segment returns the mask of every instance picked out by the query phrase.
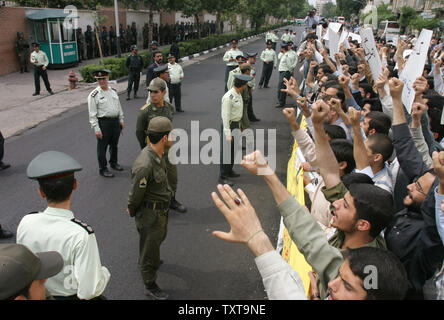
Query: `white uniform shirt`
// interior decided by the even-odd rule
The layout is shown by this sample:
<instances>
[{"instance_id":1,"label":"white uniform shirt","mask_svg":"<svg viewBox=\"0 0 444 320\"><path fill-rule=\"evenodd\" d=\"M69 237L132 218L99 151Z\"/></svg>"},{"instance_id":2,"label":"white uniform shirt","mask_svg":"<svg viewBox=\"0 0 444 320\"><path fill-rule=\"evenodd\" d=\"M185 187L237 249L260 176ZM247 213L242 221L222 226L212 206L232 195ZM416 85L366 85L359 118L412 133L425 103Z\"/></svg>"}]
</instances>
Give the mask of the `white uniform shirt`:
<instances>
[{"instance_id":1,"label":"white uniform shirt","mask_svg":"<svg viewBox=\"0 0 444 320\"><path fill-rule=\"evenodd\" d=\"M282 56L280 59L280 61L278 71L281 72L289 71L292 72L293 68L292 70L293 61L292 57L289 53L288 50L286 53L282 54Z\"/></svg>"},{"instance_id":2,"label":"white uniform shirt","mask_svg":"<svg viewBox=\"0 0 444 320\"><path fill-rule=\"evenodd\" d=\"M118 117L120 122L123 122L124 117L118 94L115 90L110 87L105 91L99 86L89 94L88 99L89 121L93 130L96 132L101 132L98 122L98 117L109 117L111 118Z\"/></svg>"},{"instance_id":3,"label":"white uniform shirt","mask_svg":"<svg viewBox=\"0 0 444 320\"><path fill-rule=\"evenodd\" d=\"M255 87L255 69L253 65L251 67L250 76L254 78L247 83L248 87L252 88L254 91Z\"/></svg>"},{"instance_id":4,"label":"white uniform shirt","mask_svg":"<svg viewBox=\"0 0 444 320\"><path fill-rule=\"evenodd\" d=\"M285 42L288 42L292 40L292 38L290 34L289 33L285 33L281 36L281 40Z\"/></svg>"},{"instance_id":5,"label":"white uniform shirt","mask_svg":"<svg viewBox=\"0 0 444 320\"><path fill-rule=\"evenodd\" d=\"M30 61L33 65L38 66L42 66L43 64L46 68L48 66L49 62L48 58L45 52L39 50L39 52L33 51L30 56Z\"/></svg>"},{"instance_id":6,"label":"white uniform shirt","mask_svg":"<svg viewBox=\"0 0 444 320\"><path fill-rule=\"evenodd\" d=\"M90 227L74 219L74 214L68 210L48 207L44 212L26 215L21 221L17 230L17 243L27 246L32 252L58 251L62 256L64 261L64 267L61 272L47 280L46 287L51 294L55 296L66 296L77 295L79 299L91 299L102 294L110 278L110 273L107 268L101 265L98 247L95 235Z\"/></svg>"},{"instance_id":7,"label":"white uniform shirt","mask_svg":"<svg viewBox=\"0 0 444 320\"><path fill-rule=\"evenodd\" d=\"M235 59L237 56L242 55L243 57L243 52L238 49L235 50L231 49L227 51L226 52L223 57L223 61L227 63L225 64L228 66L237 66L238 64L239 63L235 60L233 61L229 61L231 57L232 58Z\"/></svg>"},{"instance_id":8,"label":"white uniform shirt","mask_svg":"<svg viewBox=\"0 0 444 320\"><path fill-rule=\"evenodd\" d=\"M171 84L179 84L184 76L183 70L182 67L177 63L173 63L175 64L168 63L168 65L169 75L171 80Z\"/></svg>"},{"instance_id":9,"label":"white uniform shirt","mask_svg":"<svg viewBox=\"0 0 444 320\"><path fill-rule=\"evenodd\" d=\"M231 136L230 124L233 120L237 122L241 120L243 113L243 102L241 94L236 92L234 87L224 94L222 98L221 109L221 114L223 126L223 130L226 137Z\"/></svg>"}]
</instances>

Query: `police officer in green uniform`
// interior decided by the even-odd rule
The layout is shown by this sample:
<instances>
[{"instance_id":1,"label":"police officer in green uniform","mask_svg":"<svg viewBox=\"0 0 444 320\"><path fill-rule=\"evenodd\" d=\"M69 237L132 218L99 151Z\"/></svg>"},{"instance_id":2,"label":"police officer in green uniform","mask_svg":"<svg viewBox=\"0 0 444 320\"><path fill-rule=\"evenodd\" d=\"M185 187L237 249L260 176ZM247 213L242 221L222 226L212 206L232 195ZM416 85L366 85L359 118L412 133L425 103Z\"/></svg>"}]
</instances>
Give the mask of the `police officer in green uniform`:
<instances>
[{"instance_id":1,"label":"police officer in green uniform","mask_svg":"<svg viewBox=\"0 0 444 320\"><path fill-rule=\"evenodd\" d=\"M164 98L166 94L166 82L160 78L153 79L148 87L150 97L150 101L142 107L138 114L136 126L136 135L142 150L147 145L146 136L147 138L146 129L150 122L154 117L161 116L165 117L172 121L174 113L174 109L173 105L166 101ZM177 175L177 166L170 163L167 153L165 159L168 171L168 182L173 192L170 208L178 212L183 213L187 211L186 207L176 200L175 196L177 189L178 178Z\"/></svg>"},{"instance_id":2,"label":"police officer in green uniform","mask_svg":"<svg viewBox=\"0 0 444 320\"><path fill-rule=\"evenodd\" d=\"M97 153L99 165L99 174L108 178L114 177L114 174L108 171L106 153L108 146L110 151L110 164L111 168L117 171L123 171L123 167L120 166L117 161L118 147L117 147L121 131L124 127L124 117L118 94L116 90L108 86L109 76L110 70L102 69L94 72L94 75L98 82L99 86L89 94L88 98L89 120L91 126L94 131L97 138Z\"/></svg>"},{"instance_id":3,"label":"police officer in green uniform","mask_svg":"<svg viewBox=\"0 0 444 320\"><path fill-rule=\"evenodd\" d=\"M241 93L246 87L248 82L252 80L251 76L244 74L235 74L234 86L223 95L221 105L221 116L222 120L221 131L221 143L220 162L219 183L224 184L233 185L232 181L228 179L237 177L240 175L233 171L234 159L234 141L232 133L232 130L241 129L241 121L243 114L243 101Z\"/></svg>"},{"instance_id":4,"label":"police officer in green uniform","mask_svg":"<svg viewBox=\"0 0 444 320\"><path fill-rule=\"evenodd\" d=\"M23 32L18 32L17 35L16 46L16 50L19 61L20 67L20 73L27 72L29 72L28 69L29 44L26 40L25 41Z\"/></svg>"},{"instance_id":5,"label":"police officer in green uniform","mask_svg":"<svg viewBox=\"0 0 444 320\"><path fill-rule=\"evenodd\" d=\"M139 86L140 78L140 74L143 68L143 61L142 57L138 53L137 46L132 44L131 48L132 54L128 56L126 62L126 66L129 71L128 77L127 98L126 100L130 100L130 95L132 87L134 83L134 99L138 99L137 93Z\"/></svg>"},{"instance_id":6,"label":"police officer in green uniform","mask_svg":"<svg viewBox=\"0 0 444 320\"><path fill-rule=\"evenodd\" d=\"M128 199L127 211L130 216L135 217L136 226L140 237L139 246L139 267L145 286L145 294L156 300L166 300L169 296L159 288L156 282L158 269L161 263L160 256L160 245L166 239L169 207L173 192L169 184L167 172L166 155L168 148L172 146L172 141L168 139L169 134L173 129L172 122L166 117L158 116L151 119L147 128L148 139L147 144L136 159L132 169L132 181ZM155 90L154 83L150 90Z\"/></svg>"}]
</instances>

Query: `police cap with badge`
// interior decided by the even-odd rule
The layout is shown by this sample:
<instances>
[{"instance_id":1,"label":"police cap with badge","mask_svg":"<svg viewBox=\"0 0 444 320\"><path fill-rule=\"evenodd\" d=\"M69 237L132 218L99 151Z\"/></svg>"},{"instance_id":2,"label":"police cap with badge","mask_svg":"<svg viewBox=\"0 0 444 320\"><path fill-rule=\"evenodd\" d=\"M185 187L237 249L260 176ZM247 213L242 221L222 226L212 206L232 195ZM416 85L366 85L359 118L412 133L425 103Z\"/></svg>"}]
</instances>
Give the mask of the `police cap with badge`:
<instances>
[{"instance_id":1,"label":"police cap with badge","mask_svg":"<svg viewBox=\"0 0 444 320\"><path fill-rule=\"evenodd\" d=\"M243 63L247 61L248 60L245 56L241 55L237 55L239 56L236 56L236 60L240 63Z\"/></svg>"},{"instance_id":2,"label":"police cap with badge","mask_svg":"<svg viewBox=\"0 0 444 320\"><path fill-rule=\"evenodd\" d=\"M130 51L136 50L137 52L138 48L137 50L137 45L131 45L130 49L132 50Z\"/></svg>"},{"instance_id":3,"label":"police cap with badge","mask_svg":"<svg viewBox=\"0 0 444 320\"><path fill-rule=\"evenodd\" d=\"M93 71L93 76L97 79L102 79L107 77L112 72L108 69L101 69Z\"/></svg>"}]
</instances>

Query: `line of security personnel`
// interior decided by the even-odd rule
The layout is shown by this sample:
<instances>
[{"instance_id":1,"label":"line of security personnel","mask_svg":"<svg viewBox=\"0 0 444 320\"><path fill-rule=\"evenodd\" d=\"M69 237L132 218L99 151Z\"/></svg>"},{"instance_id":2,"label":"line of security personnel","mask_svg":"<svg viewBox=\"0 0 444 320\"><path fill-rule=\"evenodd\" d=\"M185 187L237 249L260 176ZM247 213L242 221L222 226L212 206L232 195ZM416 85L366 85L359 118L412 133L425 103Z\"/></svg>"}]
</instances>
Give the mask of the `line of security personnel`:
<instances>
[{"instance_id":1,"label":"line of security personnel","mask_svg":"<svg viewBox=\"0 0 444 320\"><path fill-rule=\"evenodd\" d=\"M165 81L159 77L152 80L148 87L150 99L150 102L146 103L140 110L138 114L136 126L136 136L142 150L147 144L147 134L146 129L153 118L159 116L167 117L171 121L173 121L174 111L174 106L165 99L167 92L167 86ZM173 164L169 161L168 152L165 155L165 160L167 164L168 180L169 184L173 190L173 194L170 205L170 208L178 212L183 213L187 211L186 207L176 200L175 196L177 189L178 179L177 170L177 166ZM164 65L163 68L168 67Z\"/></svg>"},{"instance_id":2,"label":"line of security personnel","mask_svg":"<svg viewBox=\"0 0 444 320\"><path fill-rule=\"evenodd\" d=\"M172 145L172 139L168 138L173 128L172 123L168 117L156 116L151 118L146 129L147 138L145 140L146 145L135 160L132 170L132 181L127 204L127 211L130 216L135 218L136 227L139 234L139 267L145 287L145 294L156 300L166 300L169 296L159 288L156 282L158 269L162 262L160 258L160 245L166 239L169 208L174 192L169 182L169 177L167 155L168 150ZM161 96L162 83L154 79L149 87L152 92L158 91L152 101L157 101L157 96ZM158 108L166 111L167 107Z\"/></svg>"},{"instance_id":3,"label":"line of security personnel","mask_svg":"<svg viewBox=\"0 0 444 320\"><path fill-rule=\"evenodd\" d=\"M244 112L244 105L241 92L246 89L248 82L252 80L251 76L244 74L235 73L234 78L233 87L224 94L221 103L221 116L222 120L220 137L221 137L220 167L219 178L219 183L224 184L233 185L233 182L229 178L239 177L239 174L233 171L234 161L234 141L232 133L232 130L241 129L241 122Z\"/></svg>"},{"instance_id":4,"label":"line of security personnel","mask_svg":"<svg viewBox=\"0 0 444 320\"><path fill-rule=\"evenodd\" d=\"M134 99L138 99L137 93L139 86L140 78L140 74L143 68L143 58L138 54L138 50L136 45L131 45L131 55L129 55L126 61L126 66L129 71L128 77L127 98L126 100L130 100L130 95L134 84Z\"/></svg>"},{"instance_id":5,"label":"line of security personnel","mask_svg":"<svg viewBox=\"0 0 444 320\"><path fill-rule=\"evenodd\" d=\"M99 166L99 175L109 178L114 177L114 174L109 171L107 167L107 160L106 153L109 145L110 157L109 163L112 169L119 171L123 171L123 167L118 164L118 143L121 131L124 127L124 116L117 91L108 86L110 69L97 70L93 73L98 82L99 86L90 93L88 97L89 122L96 135L97 141L97 154Z\"/></svg>"},{"instance_id":6,"label":"line of security personnel","mask_svg":"<svg viewBox=\"0 0 444 320\"><path fill-rule=\"evenodd\" d=\"M63 258L64 265L63 270L47 280L46 287L55 300L105 299L102 295L110 279L110 273L106 267L102 266L99 253L97 241L93 230L89 225L75 218L74 214L71 210L72 192L78 188L78 182L74 175L75 172L82 170L82 166L74 159L65 153L54 151L46 151L35 157L29 164L27 168L27 174L28 178L37 180L39 185L38 193L47 201L47 208L42 212L34 212L25 216L20 222L17 231L17 243L27 246L33 252L55 251L60 253Z\"/></svg>"}]
</instances>

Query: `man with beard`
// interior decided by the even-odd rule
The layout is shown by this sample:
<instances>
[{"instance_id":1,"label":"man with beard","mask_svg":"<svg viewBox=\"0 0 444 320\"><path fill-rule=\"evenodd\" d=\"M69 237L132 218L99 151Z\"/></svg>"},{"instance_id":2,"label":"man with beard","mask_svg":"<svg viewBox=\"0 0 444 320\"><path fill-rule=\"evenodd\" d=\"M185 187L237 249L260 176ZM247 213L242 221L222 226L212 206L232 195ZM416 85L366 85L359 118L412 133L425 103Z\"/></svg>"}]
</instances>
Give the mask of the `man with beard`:
<instances>
[{"instance_id":1,"label":"man with beard","mask_svg":"<svg viewBox=\"0 0 444 320\"><path fill-rule=\"evenodd\" d=\"M444 257L444 248L436 227L435 212L435 196L434 192L438 184L434 170L425 164L421 155L415 146L410 132L407 123L402 102L402 92L404 83L396 78L392 78L389 83L391 96L393 101L393 120L392 124L393 142L400 166L393 195L395 199L403 197L404 208L395 215L395 219L392 225L388 227L385 233L385 237L388 249L395 253L400 259L406 269L409 281L409 288L406 299L423 299L423 287L426 280L431 278ZM415 99L423 96L417 94ZM408 185L406 189L402 190L404 185Z\"/></svg>"}]
</instances>

